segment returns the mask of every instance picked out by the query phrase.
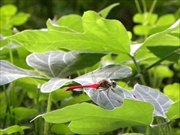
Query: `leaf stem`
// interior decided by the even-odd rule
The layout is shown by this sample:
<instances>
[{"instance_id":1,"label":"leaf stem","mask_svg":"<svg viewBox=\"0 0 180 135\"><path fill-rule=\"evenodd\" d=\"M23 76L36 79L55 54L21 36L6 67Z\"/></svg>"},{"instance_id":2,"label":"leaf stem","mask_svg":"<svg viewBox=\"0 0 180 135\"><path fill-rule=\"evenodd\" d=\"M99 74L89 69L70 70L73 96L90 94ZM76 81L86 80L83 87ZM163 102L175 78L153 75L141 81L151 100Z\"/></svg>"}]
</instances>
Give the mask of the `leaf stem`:
<instances>
[{"instance_id":1,"label":"leaf stem","mask_svg":"<svg viewBox=\"0 0 180 135\"><path fill-rule=\"evenodd\" d=\"M149 11L149 14L152 14L154 9L157 2L157 0L153 0L152 6L151 7Z\"/></svg>"},{"instance_id":2,"label":"leaf stem","mask_svg":"<svg viewBox=\"0 0 180 135\"><path fill-rule=\"evenodd\" d=\"M179 50L176 50L174 51L163 58L151 65L143 70L139 72L137 73L139 74L137 74L133 77L130 78L132 79L136 78L140 76L144 73L148 71L150 69L161 63L163 61L170 57L171 57L176 54L179 53ZM133 60L135 62L135 66L136 64L138 67L138 65L135 60L133 56L129 55Z\"/></svg>"},{"instance_id":3,"label":"leaf stem","mask_svg":"<svg viewBox=\"0 0 180 135\"><path fill-rule=\"evenodd\" d=\"M139 75L140 74L141 74L142 71L141 70L139 66L134 57L135 56L129 55L132 59L136 67L136 69ZM143 77L144 76L140 76L140 79L143 85L146 85L145 81Z\"/></svg>"},{"instance_id":4,"label":"leaf stem","mask_svg":"<svg viewBox=\"0 0 180 135\"><path fill-rule=\"evenodd\" d=\"M134 0L136 5L136 7L138 11L138 13L142 14L142 9L141 11L140 5L138 1L139 0Z\"/></svg>"},{"instance_id":5,"label":"leaf stem","mask_svg":"<svg viewBox=\"0 0 180 135\"><path fill-rule=\"evenodd\" d=\"M46 113L50 112L51 108L51 93L49 93L49 95L47 103L47 109ZM44 129L44 135L48 135L48 131L49 125L45 120Z\"/></svg>"},{"instance_id":6,"label":"leaf stem","mask_svg":"<svg viewBox=\"0 0 180 135\"><path fill-rule=\"evenodd\" d=\"M140 0L142 1L144 13L147 12L147 9L145 0Z\"/></svg>"}]
</instances>

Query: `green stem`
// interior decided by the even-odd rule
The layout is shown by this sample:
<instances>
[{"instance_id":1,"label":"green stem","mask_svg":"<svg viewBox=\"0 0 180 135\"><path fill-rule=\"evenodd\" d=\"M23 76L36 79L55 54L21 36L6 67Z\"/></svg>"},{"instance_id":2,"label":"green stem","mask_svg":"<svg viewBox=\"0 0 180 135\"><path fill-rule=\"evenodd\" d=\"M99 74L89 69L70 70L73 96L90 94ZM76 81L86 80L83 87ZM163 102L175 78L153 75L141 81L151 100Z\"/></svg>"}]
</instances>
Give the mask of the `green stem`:
<instances>
[{"instance_id":1,"label":"green stem","mask_svg":"<svg viewBox=\"0 0 180 135\"><path fill-rule=\"evenodd\" d=\"M139 75L141 72L141 70L139 66L134 57L134 56L129 55L132 59L136 67L136 69ZM144 85L146 85L145 81L143 77L144 76L140 76L141 83Z\"/></svg>"},{"instance_id":2,"label":"green stem","mask_svg":"<svg viewBox=\"0 0 180 135\"><path fill-rule=\"evenodd\" d=\"M51 93L49 93L49 95L47 105L47 109L46 113L50 112L51 108ZM44 135L48 135L49 124L45 121L44 128Z\"/></svg>"},{"instance_id":3,"label":"green stem","mask_svg":"<svg viewBox=\"0 0 180 135\"><path fill-rule=\"evenodd\" d=\"M146 3L145 0L141 0L142 2L144 13L148 12L147 11Z\"/></svg>"},{"instance_id":4,"label":"green stem","mask_svg":"<svg viewBox=\"0 0 180 135\"><path fill-rule=\"evenodd\" d=\"M10 62L13 63L13 57L12 50L9 42L9 46L8 44L9 47L8 50L9 50Z\"/></svg>"},{"instance_id":5,"label":"green stem","mask_svg":"<svg viewBox=\"0 0 180 135\"><path fill-rule=\"evenodd\" d=\"M151 7L149 11L149 14L152 14L154 9L157 2L157 0L153 0L152 6Z\"/></svg>"},{"instance_id":6,"label":"green stem","mask_svg":"<svg viewBox=\"0 0 180 135\"><path fill-rule=\"evenodd\" d=\"M163 58L156 62L150 66L143 70L142 70L140 74L142 74L146 72L146 71L159 64L163 61L170 57L171 57L177 53L178 52L174 51L173 52L169 54Z\"/></svg>"},{"instance_id":7,"label":"green stem","mask_svg":"<svg viewBox=\"0 0 180 135\"><path fill-rule=\"evenodd\" d=\"M138 13L142 14L142 13L139 2L137 1L139 0L134 0L136 5L136 7L138 11Z\"/></svg>"}]
</instances>

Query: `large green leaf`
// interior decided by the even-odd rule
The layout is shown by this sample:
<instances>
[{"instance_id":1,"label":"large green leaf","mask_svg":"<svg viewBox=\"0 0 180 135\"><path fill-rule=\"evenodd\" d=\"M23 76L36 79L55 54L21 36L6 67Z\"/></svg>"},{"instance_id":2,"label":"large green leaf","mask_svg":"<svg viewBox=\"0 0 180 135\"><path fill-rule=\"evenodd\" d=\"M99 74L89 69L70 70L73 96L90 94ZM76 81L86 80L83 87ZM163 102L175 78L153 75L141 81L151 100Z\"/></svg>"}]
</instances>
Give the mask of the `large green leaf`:
<instances>
[{"instance_id":1,"label":"large green leaf","mask_svg":"<svg viewBox=\"0 0 180 135\"><path fill-rule=\"evenodd\" d=\"M24 31L15 35L11 37L9 37L12 41L20 44L27 48L29 50L33 52L43 52L54 49L61 48L72 50L82 50L100 52L109 52L118 53L122 52L125 53L129 53L130 51L130 43L127 32L123 25L119 21L115 20L107 20L103 18L102 18L96 13L92 11L88 11L86 12L85 12L82 18L83 21L84 33L75 32L73 33L68 32L68 33L57 31L48 31L32 30Z\"/></svg>"},{"instance_id":2,"label":"large green leaf","mask_svg":"<svg viewBox=\"0 0 180 135\"><path fill-rule=\"evenodd\" d=\"M150 103L131 100L125 99L125 101L122 107L117 108L113 110L105 110L95 105L86 103L83 103L70 106L48 113L37 116L38 117L42 116L46 121L46 122L55 123L64 123L69 122L71 121L70 125L70 129L74 132L87 134L88 133L95 133L109 131L122 127L125 127L137 125L144 125L149 126L153 119L152 115L153 113L153 107Z\"/></svg>"}]
</instances>

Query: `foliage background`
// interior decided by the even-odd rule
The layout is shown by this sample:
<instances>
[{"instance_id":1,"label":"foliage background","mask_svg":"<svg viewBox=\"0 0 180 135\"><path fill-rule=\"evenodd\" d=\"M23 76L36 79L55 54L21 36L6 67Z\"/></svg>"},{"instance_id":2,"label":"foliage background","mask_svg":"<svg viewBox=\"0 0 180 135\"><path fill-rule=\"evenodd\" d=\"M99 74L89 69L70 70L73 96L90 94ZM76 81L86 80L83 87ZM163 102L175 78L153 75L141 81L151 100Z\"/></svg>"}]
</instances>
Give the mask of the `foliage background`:
<instances>
[{"instance_id":1,"label":"foliage background","mask_svg":"<svg viewBox=\"0 0 180 135\"><path fill-rule=\"evenodd\" d=\"M133 34L133 28L136 24L132 21L133 16L137 13L137 10L135 5L134 0L114 0L110 1L106 0L102 1L92 0L46 0L48 1L42 0L1 0L0 2L0 6L2 6L8 4L13 4L17 6L18 10L18 12L23 12L31 14L31 16L28 21L24 24L16 27L20 31L27 29L38 29L45 28L46 26L46 22L48 18L55 19L59 18L64 15L73 14L77 14L81 15L85 12L83 11L92 10L97 11L97 12L111 4L118 2L120 2L120 6L113 8L109 15L108 14L107 19L116 19L121 21L126 28L128 30L132 32ZM175 14L177 20L179 17L179 15L177 11L179 10L180 3L175 0L158 0L156 6L153 13L157 13L159 16L164 15L170 13ZM163 85L165 85L174 82L178 82L179 78L178 71L173 69L173 64L169 65L169 67L173 70L174 74L174 76L170 78L163 79ZM27 96L25 91L23 91L24 97L22 96L21 97L21 102L17 102L16 105L25 106L32 105L33 103L31 102L37 102L35 98L34 101L26 97L31 97L32 95ZM47 94L43 94L41 98L43 102L42 102L38 105L46 107L46 102L42 99L47 99L48 95ZM146 0L147 5L147 9L149 9L152 3L152 0ZM41 113L45 112L45 108L43 108L39 107L40 110L39 110L38 114ZM174 124L173 127L178 127L179 121L178 119ZM140 132L145 132L144 129L138 127L134 129L136 130L137 128L139 133L140 131L138 130L144 130ZM136 35L133 35L133 40L136 40L140 37ZM52 108L56 108L58 103L52 105ZM17 95L21 93L22 91L17 91ZM28 86L24 85L24 89ZM165 86L161 86L161 90ZM24 98L26 98L26 100L23 101ZM143 0L141 1L141 5L143 1ZM18 108L17 110L17 115L18 113ZM57 93L53 95L55 96L56 95ZM36 113L38 112L34 112L34 114ZM27 54L29 53L28 51ZM18 86L18 81L17 84ZM132 129L127 129L130 130Z\"/></svg>"}]
</instances>

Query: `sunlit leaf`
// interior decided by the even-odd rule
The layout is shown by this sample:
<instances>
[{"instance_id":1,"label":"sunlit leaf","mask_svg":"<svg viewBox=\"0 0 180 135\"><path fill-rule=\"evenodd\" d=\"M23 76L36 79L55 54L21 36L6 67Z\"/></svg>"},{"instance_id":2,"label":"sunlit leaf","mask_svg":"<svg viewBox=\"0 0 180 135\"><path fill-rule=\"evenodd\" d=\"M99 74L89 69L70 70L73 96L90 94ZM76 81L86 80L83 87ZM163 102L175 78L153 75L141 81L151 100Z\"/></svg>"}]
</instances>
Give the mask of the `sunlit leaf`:
<instances>
[{"instance_id":1,"label":"sunlit leaf","mask_svg":"<svg viewBox=\"0 0 180 135\"><path fill-rule=\"evenodd\" d=\"M173 120L179 118L180 118L180 112L179 114L180 106L180 100L176 102L170 106L169 110L166 114L169 120Z\"/></svg>"},{"instance_id":2,"label":"sunlit leaf","mask_svg":"<svg viewBox=\"0 0 180 135\"><path fill-rule=\"evenodd\" d=\"M170 84L165 86L163 90L166 95L171 99L174 101L176 101L180 100L180 84L178 83L173 83L175 84Z\"/></svg>"},{"instance_id":3,"label":"sunlit leaf","mask_svg":"<svg viewBox=\"0 0 180 135\"><path fill-rule=\"evenodd\" d=\"M119 3L116 3L112 4L109 6L100 11L99 12L100 15L104 18L106 18L110 11L115 7L119 5Z\"/></svg>"},{"instance_id":4,"label":"sunlit leaf","mask_svg":"<svg viewBox=\"0 0 180 135\"><path fill-rule=\"evenodd\" d=\"M0 70L1 68L0 73L1 74L0 81L0 85L3 85L11 82L19 78L28 77L43 78L43 77L36 73L35 72L23 69L16 66L15 66L7 61L1 60L0 63Z\"/></svg>"},{"instance_id":5,"label":"sunlit leaf","mask_svg":"<svg viewBox=\"0 0 180 135\"><path fill-rule=\"evenodd\" d=\"M46 121L46 122L55 123L62 123L71 122L69 126L72 131L76 133L95 133L109 131L114 130L121 127L125 127L139 125L149 125L152 121L152 117L153 107L150 103L131 100L126 99L122 107L117 108L113 110L105 110L99 107L92 104L84 103L74 105L66 107L62 109L61 109L37 116L38 117L42 116ZM134 112L138 112L139 113L134 113Z\"/></svg>"},{"instance_id":6,"label":"sunlit leaf","mask_svg":"<svg viewBox=\"0 0 180 135\"><path fill-rule=\"evenodd\" d=\"M9 38L16 43L22 45L29 50L35 52L44 52L55 49L60 48L71 50L79 50L77 51L83 50L97 52L108 52L119 53L121 52L125 53L129 53L130 51L130 43L128 35L126 30L124 27L121 22L114 20L107 20L102 18L96 13L92 11L89 11L85 12L82 18L83 21L84 33L71 33L55 31L50 31L30 30L21 32L16 34Z\"/></svg>"}]
</instances>

